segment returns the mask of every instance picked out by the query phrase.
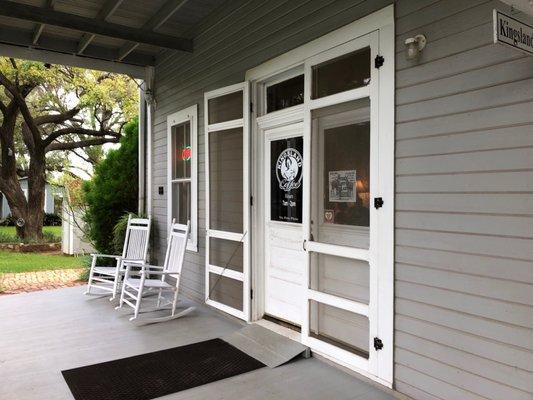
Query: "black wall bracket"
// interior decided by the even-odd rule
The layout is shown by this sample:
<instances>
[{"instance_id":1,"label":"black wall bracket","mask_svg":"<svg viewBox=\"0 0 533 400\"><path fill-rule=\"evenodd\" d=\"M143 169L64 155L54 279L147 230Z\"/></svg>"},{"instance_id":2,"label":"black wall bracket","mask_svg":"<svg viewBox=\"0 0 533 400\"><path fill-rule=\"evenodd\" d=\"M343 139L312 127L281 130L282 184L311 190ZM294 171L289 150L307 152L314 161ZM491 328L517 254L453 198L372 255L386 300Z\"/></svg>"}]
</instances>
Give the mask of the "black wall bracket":
<instances>
[{"instance_id":1,"label":"black wall bracket","mask_svg":"<svg viewBox=\"0 0 533 400\"><path fill-rule=\"evenodd\" d=\"M379 68L378 69L382 66L383 66L384 62L384 57L380 55L377 55L375 58L375 68Z\"/></svg>"}]
</instances>

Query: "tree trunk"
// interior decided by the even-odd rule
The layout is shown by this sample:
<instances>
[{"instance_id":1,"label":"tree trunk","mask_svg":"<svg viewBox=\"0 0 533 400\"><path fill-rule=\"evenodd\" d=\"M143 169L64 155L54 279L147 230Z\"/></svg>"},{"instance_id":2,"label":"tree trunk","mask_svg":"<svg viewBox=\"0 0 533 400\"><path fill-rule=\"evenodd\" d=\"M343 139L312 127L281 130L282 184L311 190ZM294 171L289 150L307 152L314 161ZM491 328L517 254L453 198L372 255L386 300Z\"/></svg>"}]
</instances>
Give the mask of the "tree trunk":
<instances>
[{"instance_id":1,"label":"tree trunk","mask_svg":"<svg viewBox=\"0 0 533 400\"><path fill-rule=\"evenodd\" d=\"M38 147L33 152L30 160L28 182L27 217L25 221L24 232L24 237L39 240L43 238L44 204L46 183L45 168L45 152Z\"/></svg>"}]
</instances>

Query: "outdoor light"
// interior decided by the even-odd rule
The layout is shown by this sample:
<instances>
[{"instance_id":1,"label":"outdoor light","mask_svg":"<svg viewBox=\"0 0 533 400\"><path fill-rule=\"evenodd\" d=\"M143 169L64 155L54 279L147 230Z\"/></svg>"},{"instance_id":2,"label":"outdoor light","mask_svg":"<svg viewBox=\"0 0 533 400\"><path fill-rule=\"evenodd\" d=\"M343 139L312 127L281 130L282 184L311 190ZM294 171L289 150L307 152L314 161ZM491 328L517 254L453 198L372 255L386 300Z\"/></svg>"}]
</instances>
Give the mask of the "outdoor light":
<instances>
[{"instance_id":1,"label":"outdoor light","mask_svg":"<svg viewBox=\"0 0 533 400\"><path fill-rule=\"evenodd\" d=\"M145 99L147 103L151 105L155 105L155 99L153 91L149 89L146 89L145 92Z\"/></svg>"},{"instance_id":2,"label":"outdoor light","mask_svg":"<svg viewBox=\"0 0 533 400\"><path fill-rule=\"evenodd\" d=\"M406 53L406 59L411 60L417 59L421 51L425 47L427 40L425 36L420 34L410 38L405 39Z\"/></svg>"}]
</instances>

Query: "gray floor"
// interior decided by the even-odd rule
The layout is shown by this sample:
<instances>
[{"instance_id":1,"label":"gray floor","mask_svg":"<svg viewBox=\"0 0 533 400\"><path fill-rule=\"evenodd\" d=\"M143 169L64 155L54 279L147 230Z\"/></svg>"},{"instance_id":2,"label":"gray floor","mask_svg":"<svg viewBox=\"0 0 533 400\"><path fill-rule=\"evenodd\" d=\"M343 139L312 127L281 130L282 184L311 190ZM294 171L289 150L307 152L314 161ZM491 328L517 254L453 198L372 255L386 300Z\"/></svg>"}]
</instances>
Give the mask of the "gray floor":
<instances>
[{"instance_id":1,"label":"gray floor","mask_svg":"<svg viewBox=\"0 0 533 400\"><path fill-rule=\"evenodd\" d=\"M180 320L139 327L131 325L126 314L115 311L107 299L86 297L82 295L83 287L70 288L0 297L0 400L50 399L73 399L61 375L62 370L205 340L226 335L243 326L203 306L199 306L192 314ZM390 395L314 358L298 360L274 369L266 368L164 397L164 399L293 399L386 400L393 399Z\"/></svg>"}]
</instances>

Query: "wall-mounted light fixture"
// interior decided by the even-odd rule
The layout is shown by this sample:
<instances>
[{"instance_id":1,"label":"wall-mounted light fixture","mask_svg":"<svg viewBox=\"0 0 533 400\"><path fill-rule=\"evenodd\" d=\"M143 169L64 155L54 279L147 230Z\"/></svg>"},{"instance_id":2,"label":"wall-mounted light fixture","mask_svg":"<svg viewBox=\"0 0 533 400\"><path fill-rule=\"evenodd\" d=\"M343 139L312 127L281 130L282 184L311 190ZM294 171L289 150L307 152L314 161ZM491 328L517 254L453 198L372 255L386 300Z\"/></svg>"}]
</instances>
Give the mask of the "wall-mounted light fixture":
<instances>
[{"instance_id":1,"label":"wall-mounted light fixture","mask_svg":"<svg viewBox=\"0 0 533 400\"><path fill-rule=\"evenodd\" d=\"M426 37L422 33L413 37L405 39L406 53L406 58L409 60L413 60L418 58L420 53L426 45L427 41Z\"/></svg>"}]
</instances>

